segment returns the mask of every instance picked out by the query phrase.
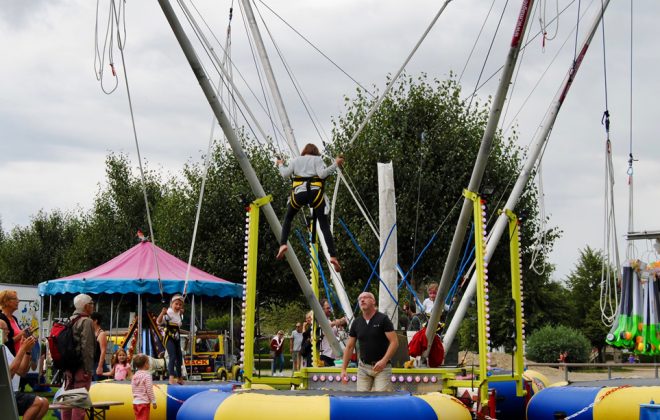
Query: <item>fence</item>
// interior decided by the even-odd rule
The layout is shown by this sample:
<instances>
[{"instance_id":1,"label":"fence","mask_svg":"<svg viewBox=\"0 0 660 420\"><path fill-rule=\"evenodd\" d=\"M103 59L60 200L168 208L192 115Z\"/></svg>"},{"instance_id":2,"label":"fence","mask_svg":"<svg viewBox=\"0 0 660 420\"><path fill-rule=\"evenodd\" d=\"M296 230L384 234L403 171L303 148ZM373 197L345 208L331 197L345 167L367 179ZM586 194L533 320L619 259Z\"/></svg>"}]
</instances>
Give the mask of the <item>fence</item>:
<instances>
[{"instance_id":1,"label":"fence","mask_svg":"<svg viewBox=\"0 0 660 420\"><path fill-rule=\"evenodd\" d=\"M563 369L565 381L569 382L569 376L570 368L578 368L582 369L586 368L593 369L602 369L607 371L607 379L612 379L612 375L613 369L654 369L654 378L657 379L659 378L660 363L526 363L526 366L530 368L535 367L549 367Z\"/></svg>"}]
</instances>

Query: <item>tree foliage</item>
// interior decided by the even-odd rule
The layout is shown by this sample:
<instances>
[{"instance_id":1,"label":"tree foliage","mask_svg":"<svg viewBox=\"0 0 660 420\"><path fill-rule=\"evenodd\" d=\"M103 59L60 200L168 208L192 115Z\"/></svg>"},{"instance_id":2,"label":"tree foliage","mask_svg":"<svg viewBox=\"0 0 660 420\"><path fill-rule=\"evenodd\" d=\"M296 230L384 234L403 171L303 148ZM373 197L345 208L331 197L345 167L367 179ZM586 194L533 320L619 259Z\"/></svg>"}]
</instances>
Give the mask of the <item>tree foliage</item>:
<instances>
[{"instance_id":1,"label":"tree foliage","mask_svg":"<svg viewBox=\"0 0 660 420\"><path fill-rule=\"evenodd\" d=\"M0 278L5 282L19 284L35 284L40 281L58 278L62 273L62 269L69 251L81 231L81 224L79 220L74 214L55 211L49 214L41 211L33 217L29 226L14 228L0 243Z\"/></svg>"},{"instance_id":2,"label":"tree foliage","mask_svg":"<svg viewBox=\"0 0 660 420\"><path fill-rule=\"evenodd\" d=\"M604 261L603 253L587 246L584 250L580 250L580 255L574 269L567 278L567 283L570 290L569 300L571 304L572 310L566 320L566 324L582 330L593 346L602 349L605 345L605 338L609 329L601 320L600 298L601 278Z\"/></svg>"},{"instance_id":3,"label":"tree foliage","mask_svg":"<svg viewBox=\"0 0 660 420\"><path fill-rule=\"evenodd\" d=\"M587 363L591 347L589 341L579 330L561 325L555 327L548 325L539 329L529 336L527 340L526 353L527 358L538 363L556 363L560 352L568 352L567 362L576 363Z\"/></svg>"}]
</instances>

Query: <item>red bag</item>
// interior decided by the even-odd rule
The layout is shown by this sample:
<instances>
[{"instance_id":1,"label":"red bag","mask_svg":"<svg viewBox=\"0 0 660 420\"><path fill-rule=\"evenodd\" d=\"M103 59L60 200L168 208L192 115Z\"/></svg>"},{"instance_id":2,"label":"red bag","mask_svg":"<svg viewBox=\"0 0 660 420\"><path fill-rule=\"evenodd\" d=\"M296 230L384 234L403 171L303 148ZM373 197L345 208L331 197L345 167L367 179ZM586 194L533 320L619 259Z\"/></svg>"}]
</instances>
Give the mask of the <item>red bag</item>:
<instances>
[{"instance_id":1,"label":"red bag","mask_svg":"<svg viewBox=\"0 0 660 420\"><path fill-rule=\"evenodd\" d=\"M420 331L416 332L408 346L409 355L413 357L417 357L422 355L428 346L428 342L426 336L426 327L423 327ZM442 342L438 336L435 334L428 357L428 363L429 367L437 367L441 366L444 360L444 348Z\"/></svg>"},{"instance_id":2,"label":"red bag","mask_svg":"<svg viewBox=\"0 0 660 420\"><path fill-rule=\"evenodd\" d=\"M74 318L53 322L50 334L48 338L48 346L55 369L74 371L78 369L82 363L81 358L76 349L76 344L74 338L73 326L78 320L88 315L81 314Z\"/></svg>"}]
</instances>

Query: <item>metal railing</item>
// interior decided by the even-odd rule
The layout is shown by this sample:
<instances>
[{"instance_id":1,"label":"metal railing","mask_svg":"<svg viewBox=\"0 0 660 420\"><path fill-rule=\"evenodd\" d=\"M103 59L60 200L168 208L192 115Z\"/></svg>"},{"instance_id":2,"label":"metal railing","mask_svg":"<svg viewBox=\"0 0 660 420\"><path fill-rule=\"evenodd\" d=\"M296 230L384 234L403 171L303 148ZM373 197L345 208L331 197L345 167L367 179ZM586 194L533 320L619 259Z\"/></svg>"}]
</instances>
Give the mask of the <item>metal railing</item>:
<instances>
[{"instance_id":1,"label":"metal railing","mask_svg":"<svg viewBox=\"0 0 660 420\"><path fill-rule=\"evenodd\" d=\"M640 368L647 369L654 369L654 378L656 379L660 378L659 373L660 367L660 363L526 363L526 367L532 368L533 367L549 367L563 369L565 382L569 382L569 374L570 368L582 368L607 369L607 378L608 380L612 379L612 373L614 368L621 368L636 369Z\"/></svg>"}]
</instances>

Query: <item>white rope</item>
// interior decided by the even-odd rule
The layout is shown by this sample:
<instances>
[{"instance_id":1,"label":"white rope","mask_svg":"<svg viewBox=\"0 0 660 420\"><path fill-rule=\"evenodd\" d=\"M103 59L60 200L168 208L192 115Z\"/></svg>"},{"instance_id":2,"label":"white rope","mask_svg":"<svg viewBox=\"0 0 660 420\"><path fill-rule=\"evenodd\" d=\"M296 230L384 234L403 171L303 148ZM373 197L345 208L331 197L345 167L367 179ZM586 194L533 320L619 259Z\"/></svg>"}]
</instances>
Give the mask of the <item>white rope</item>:
<instances>
[{"instance_id":1,"label":"white rope","mask_svg":"<svg viewBox=\"0 0 660 420\"><path fill-rule=\"evenodd\" d=\"M253 123L259 133L271 147L275 147L272 140L271 136L268 136L237 87L234 82L232 76L226 68L231 68L236 70L254 98L260 106L262 110L268 114L268 117L272 124L272 119L268 111L254 92L241 73L236 67L225 49L220 45L219 47L223 52L229 64L223 64L223 60L219 59L213 47L203 32L190 11L183 1L179 0L178 3L205 51L210 59L218 75L220 75L227 88L229 94L235 102L238 102L243 106L239 108L250 128ZM210 28L206 25L213 38L219 43L218 39ZM196 11L199 13L196 7L192 4ZM222 99L219 94L218 98ZM243 110L247 115L243 114Z\"/></svg>"},{"instance_id":2,"label":"white rope","mask_svg":"<svg viewBox=\"0 0 660 420\"><path fill-rule=\"evenodd\" d=\"M125 14L121 13L122 9L121 5L122 1L120 0L120 6L118 9L114 4L115 0L111 0L109 21L114 19L116 26L117 45L121 56L125 83L133 133L138 159L139 168L141 177L141 184L144 200L147 219L152 245L152 251L154 255L154 262L157 274L157 278L161 299L164 295L164 292L160 274L153 226L149 206L149 202L146 187L146 178L143 166L142 161L137 132L130 88L129 86L127 70L124 53L125 41L122 43L122 36L120 26L120 20L125 19ZM115 43L110 40L110 47ZM105 93L112 93L113 90ZM124 33L125 31L125 23L124 25Z\"/></svg>"},{"instance_id":3,"label":"white rope","mask_svg":"<svg viewBox=\"0 0 660 420\"><path fill-rule=\"evenodd\" d=\"M634 200L634 184L633 169L631 164L628 170L628 186L629 190L628 201L628 232L634 232L634 208L633 204ZM634 245L634 241L630 240L629 239L627 247L626 254L627 259L631 259L635 258L636 252L636 248Z\"/></svg>"},{"instance_id":4,"label":"white rope","mask_svg":"<svg viewBox=\"0 0 660 420\"><path fill-rule=\"evenodd\" d=\"M373 222L357 198L354 192L350 187L347 180L345 178L341 169L337 169L337 177L343 181L347 187L348 190L353 199L366 221L368 225L378 240L380 240L380 235ZM334 200L332 205L334 208ZM333 197L333 201L334 199L337 197Z\"/></svg>"},{"instance_id":5,"label":"white rope","mask_svg":"<svg viewBox=\"0 0 660 420\"><path fill-rule=\"evenodd\" d=\"M105 25L105 33L102 51L99 47L99 12L100 0L97 0L96 12L95 31L94 69L96 78L100 83L102 91L107 94L111 94L117 89L119 81L114 66L115 30L114 32L115 20L112 18L116 11L115 0L109 1L109 10L107 22ZM110 66L114 80L114 86L108 90L104 84L104 76L105 72L104 68L106 64L106 55ZM117 15L122 17L121 19L123 23L124 41L126 38L125 12L124 14L125 3L120 1ZM117 40L118 48L123 48L121 40ZM119 34L119 17L117 20L117 31Z\"/></svg>"},{"instance_id":6,"label":"white rope","mask_svg":"<svg viewBox=\"0 0 660 420\"><path fill-rule=\"evenodd\" d=\"M216 123L216 118L213 116L211 130L209 137L206 156L205 157L203 174L198 201L191 243L184 281L183 296L185 300L187 293L187 289L194 251L200 216L208 173L209 166L210 166L214 135L214 130ZM231 43L231 15L230 17L227 29L227 35L224 59L220 64L221 68L225 68L228 55L228 47ZM217 92L222 92L222 76L219 77Z\"/></svg>"},{"instance_id":7,"label":"white rope","mask_svg":"<svg viewBox=\"0 0 660 420\"><path fill-rule=\"evenodd\" d=\"M547 0L541 0L539 10L539 21L542 33L545 41L551 41L555 39L559 31L559 15L560 17L559 8L559 4L558 0L555 1L556 5L556 17L555 22L556 22L554 34L552 36L548 35L548 20L546 16L547 14Z\"/></svg>"},{"instance_id":8,"label":"white rope","mask_svg":"<svg viewBox=\"0 0 660 420\"><path fill-rule=\"evenodd\" d=\"M162 389L161 389L159 385L155 384L153 386L160 392L166 396L166 397L171 399L181 404L182 404L186 401L177 398L168 393Z\"/></svg>"},{"instance_id":9,"label":"white rope","mask_svg":"<svg viewBox=\"0 0 660 420\"><path fill-rule=\"evenodd\" d=\"M535 243L532 248L531 262L529 268L533 270L536 274L541 275L545 274L546 264L541 260L541 266L538 268L537 260L544 255L542 251L545 249L547 238L547 222L545 202L545 195L543 186L542 167L542 162L540 161L537 167L537 171L536 175L538 194L538 204L539 208L538 221L539 224L538 233Z\"/></svg>"},{"instance_id":10,"label":"white rope","mask_svg":"<svg viewBox=\"0 0 660 420\"><path fill-rule=\"evenodd\" d=\"M617 283L620 266L616 228L616 224L614 206L614 186L615 180L611 150L611 143L608 137L606 142L604 176L605 180L603 199L604 222L603 241L603 250L604 254L602 260L600 290L600 297L599 301L602 321L606 326L611 326L617 316L618 302L618 294Z\"/></svg>"},{"instance_id":11,"label":"white rope","mask_svg":"<svg viewBox=\"0 0 660 420\"><path fill-rule=\"evenodd\" d=\"M580 410L579 411L572 414L570 416L564 417L564 420L567 420L575 418L580 415L591 409L595 406L596 402L594 402Z\"/></svg>"}]
</instances>

